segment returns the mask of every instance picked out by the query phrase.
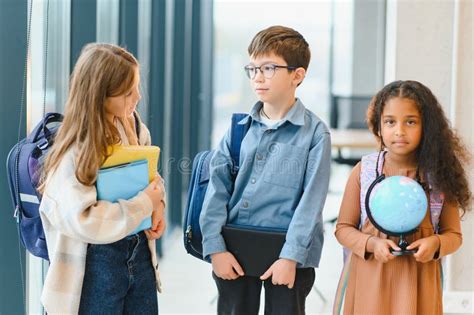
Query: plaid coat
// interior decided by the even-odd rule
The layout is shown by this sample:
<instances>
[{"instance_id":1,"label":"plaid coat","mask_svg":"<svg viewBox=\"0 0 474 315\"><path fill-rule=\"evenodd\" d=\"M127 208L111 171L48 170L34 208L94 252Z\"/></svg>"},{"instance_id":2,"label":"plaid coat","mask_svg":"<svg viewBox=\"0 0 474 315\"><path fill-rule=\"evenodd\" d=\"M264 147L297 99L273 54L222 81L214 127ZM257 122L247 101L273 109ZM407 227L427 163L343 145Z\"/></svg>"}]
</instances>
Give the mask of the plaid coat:
<instances>
[{"instance_id":1,"label":"plaid coat","mask_svg":"<svg viewBox=\"0 0 474 315\"><path fill-rule=\"evenodd\" d=\"M50 260L50 264L44 284L41 300L47 314L77 314L79 309L88 244L105 244L117 241L125 237L133 231L145 217L149 217L153 209L151 200L145 193L141 192L134 198L113 203L106 201L97 201L97 192L95 186L86 186L80 183L75 176L76 164L76 147L66 152L57 169L48 176L40 208L40 213L45 233ZM159 279L155 240L148 241L156 276L157 290L161 292L161 285ZM149 132L145 125L141 124L139 139L140 144L149 145L151 141ZM122 143L127 145L128 141L123 126L117 122L117 127L121 135Z\"/></svg>"}]
</instances>

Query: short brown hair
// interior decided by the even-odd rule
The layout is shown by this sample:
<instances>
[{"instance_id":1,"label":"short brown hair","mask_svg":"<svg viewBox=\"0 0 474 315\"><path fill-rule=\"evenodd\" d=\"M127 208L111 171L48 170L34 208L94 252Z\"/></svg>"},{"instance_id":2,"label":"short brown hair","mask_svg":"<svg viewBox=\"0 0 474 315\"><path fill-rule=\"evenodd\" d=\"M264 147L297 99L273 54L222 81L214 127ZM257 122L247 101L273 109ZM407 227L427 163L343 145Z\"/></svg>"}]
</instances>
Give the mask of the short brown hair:
<instances>
[{"instance_id":1,"label":"short brown hair","mask_svg":"<svg viewBox=\"0 0 474 315\"><path fill-rule=\"evenodd\" d=\"M309 45L301 34L292 28L281 26L272 26L259 32L258 32L252 40L248 48L249 56L256 57L271 53L281 57L286 61L288 66L302 67L307 71L311 56Z\"/></svg>"}]
</instances>

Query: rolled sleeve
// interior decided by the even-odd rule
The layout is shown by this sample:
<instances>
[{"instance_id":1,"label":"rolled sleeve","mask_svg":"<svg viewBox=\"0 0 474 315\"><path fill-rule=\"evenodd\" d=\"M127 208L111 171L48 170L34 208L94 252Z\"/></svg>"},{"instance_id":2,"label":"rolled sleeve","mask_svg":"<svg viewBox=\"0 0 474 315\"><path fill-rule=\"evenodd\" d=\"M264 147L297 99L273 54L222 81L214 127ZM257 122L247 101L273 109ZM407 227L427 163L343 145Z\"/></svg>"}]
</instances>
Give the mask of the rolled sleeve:
<instances>
[{"instance_id":1,"label":"rolled sleeve","mask_svg":"<svg viewBox=\"0 0 474 315\"><path fill-rule=\"evenodd\" d=\"M206 239L205 243L203 240L203 255L206 259L210 258L210 255L217 253L223 252L227 251L225 242L222 236L218 235L213 238L206 238Z\"/></svg>"},{"instance_id":2,"label":"rolled sleeve","mask_svg":"<svg viewBox=\"0 0 474 315\"><path fill-rule=\"evenodd\" d=\"M305 247L292 245L287 242L286 242L283 247L280 254L280 258L283 258L292 260L296 261L301 265L302 265L306 262L308 255L308 248Z\"/></svg>"}]
</instances>

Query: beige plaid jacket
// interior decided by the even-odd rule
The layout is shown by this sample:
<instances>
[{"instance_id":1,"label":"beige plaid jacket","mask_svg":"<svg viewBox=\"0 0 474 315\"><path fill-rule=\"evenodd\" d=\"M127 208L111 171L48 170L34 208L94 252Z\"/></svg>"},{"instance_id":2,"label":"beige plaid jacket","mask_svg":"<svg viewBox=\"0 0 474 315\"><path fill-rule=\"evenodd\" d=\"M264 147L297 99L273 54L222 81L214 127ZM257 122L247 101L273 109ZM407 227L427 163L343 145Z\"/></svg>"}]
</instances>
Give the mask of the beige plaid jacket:
<instances>
[{"instance_id":1,"label":"beige plaid jacket","mask_svg":"<svg viewBox=\"0 0 474 315\"><path fill-rule=\"evenodd\" d=\"M75 148L71 148L65 155L58 167L47 179L45 189L40 207L40 213L45 233L50 261L50 265L45 280L41 300L47 314L77 314L79 309L88 244L105 244L117 241L125 237L133 231L145 217L150 216L152 212L152 203L150 199L145 193L141 192L134 198L113 203L105 201L98 201L95 186L85 186L78 181L75 175L76 164L75 157ZM152 263L155 268L157 290L161 292L161 286L159 278L155 241L148 241L151 253ZM151 141L149 132L145 125L141 123L139 144L149 145ZM118 122L117 127L121 134L122 144L129 144L123 128Z\"/></svg>"}]
</instances>

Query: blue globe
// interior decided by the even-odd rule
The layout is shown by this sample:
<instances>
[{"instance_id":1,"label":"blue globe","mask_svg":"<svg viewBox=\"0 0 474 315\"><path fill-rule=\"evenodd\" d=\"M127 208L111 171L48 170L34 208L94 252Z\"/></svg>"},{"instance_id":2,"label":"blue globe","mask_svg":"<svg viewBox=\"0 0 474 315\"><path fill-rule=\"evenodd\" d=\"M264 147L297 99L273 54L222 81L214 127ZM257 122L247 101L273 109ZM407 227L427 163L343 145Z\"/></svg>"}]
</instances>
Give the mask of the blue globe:
<instances>
[{"instance_id":1,"label":"blue globe","mask_svg":"<svg viewBox=\"0 0 474 315\"><path fill-rule=\"evenodd\" d=\"M383 229L394 234L401 234L406 233L418 227L425 217L427 210L427 198L423 189L419 183L412 179L404 176L392 176L387 178L373 188L369 201L370 211L375 222Z\"/></svg>"}]
</instances>

